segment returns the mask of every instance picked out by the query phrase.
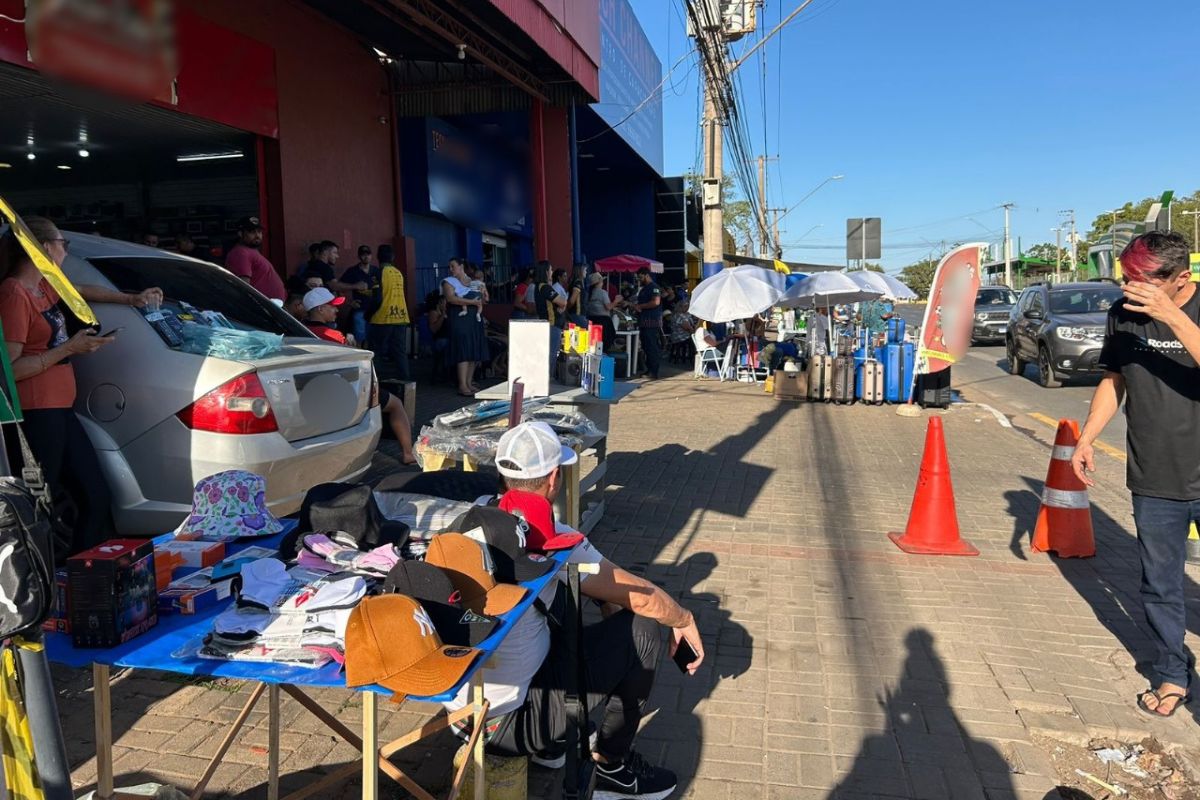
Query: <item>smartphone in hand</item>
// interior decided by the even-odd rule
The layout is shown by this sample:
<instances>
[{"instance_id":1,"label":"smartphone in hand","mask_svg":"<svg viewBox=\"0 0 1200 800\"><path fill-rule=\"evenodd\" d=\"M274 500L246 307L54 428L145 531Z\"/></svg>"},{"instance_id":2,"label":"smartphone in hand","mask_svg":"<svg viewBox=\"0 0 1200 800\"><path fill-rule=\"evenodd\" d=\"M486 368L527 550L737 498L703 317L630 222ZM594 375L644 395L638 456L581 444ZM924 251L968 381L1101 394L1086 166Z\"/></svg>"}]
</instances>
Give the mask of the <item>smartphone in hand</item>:
<instances>
[{"instance_id":1,"label":"smartphone in hand","mask_svg":"<svg viewBox=\"0 0 1200 800\"><path fill-rule=\"evenodd\" d=\"M697 655L690 644L686 639L682 639L678 645L673 660L682 673L688 674L688 666L697 659Z\"/></svg>"},{"instance_id":2,"label":"smartphone in hand","mask_svg":"<svg viewBox=\"0 0 1200 800\"><path fill-rule=\"evenodd\" d=\"M124 329L122 327L118 327L110 330L104 333L101 333L100 336L105 338L114 336Z\"/></svg>"}]
</instances>

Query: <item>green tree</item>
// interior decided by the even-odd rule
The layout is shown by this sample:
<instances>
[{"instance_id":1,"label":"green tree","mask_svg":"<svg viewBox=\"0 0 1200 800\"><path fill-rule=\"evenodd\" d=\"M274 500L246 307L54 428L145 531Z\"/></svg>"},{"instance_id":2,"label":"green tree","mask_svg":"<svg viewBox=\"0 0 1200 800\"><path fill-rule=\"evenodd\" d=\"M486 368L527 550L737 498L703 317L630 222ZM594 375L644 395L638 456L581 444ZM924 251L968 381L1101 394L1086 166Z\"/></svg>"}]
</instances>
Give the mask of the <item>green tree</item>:
<instances>
[{"instance_id":1,"label":"green tree","mask_svg":"<svg viewBox=\"0 0 1200 800\"><path fill-rule=\"evenodd\" d=\"M862 268L868 271L884 273L883 269L878 263L866 262ZM860 268L854 266L847 271L854 271Z\"/></svg>"},{"instance_id":2,"label":"green tree","mask_svg":"<svg viewBox=\"0 0 1200 800\"><path fill-rule=\"evenodd\" d=\"M927 299L938 262L935 260L925 259L904 267L900 274L900 279L922 299Z\"/></svg>"},{"instance_id":3,"label":"green tree","mask_svg":"<svg viewBox=\"0 0 1200 800\"><path fill-rule=\"evenodd\" d=\"M1172 229L1182 234L1188 242L1193 252L1197 252L1200 245L1195 240L1192 216L1181 212L1200 211L1200 189L1190 195L1177 197L1173 201L1171 208L1172 212ZM1114 214L1106 211L1095 218L1086 237L1087 242L1081 241L1078 252L1081 260L1086 260L1087 243L1104 242L1108 236L1114 221ZM1116 209L1115 222L1143 222L1152 204L1159 201L1160 196L1146 197L1136 202L1128 202Z\"/></svg>"},{"instance_id":4,"label":"green tree","mask_svg":"<svg viewBox=\"0 0 1200 800\"><path fill-rule=\"evenodd\" d=\"M1056 245L1053 243L1040 243L1025 249L1024 254L1027 257L1039 259L1052 263L1056 262L1056 258L1060 258L1064 266L1069 260L1069 248L1064 247L1056 252Z\"/></svg>"}]
</instances>

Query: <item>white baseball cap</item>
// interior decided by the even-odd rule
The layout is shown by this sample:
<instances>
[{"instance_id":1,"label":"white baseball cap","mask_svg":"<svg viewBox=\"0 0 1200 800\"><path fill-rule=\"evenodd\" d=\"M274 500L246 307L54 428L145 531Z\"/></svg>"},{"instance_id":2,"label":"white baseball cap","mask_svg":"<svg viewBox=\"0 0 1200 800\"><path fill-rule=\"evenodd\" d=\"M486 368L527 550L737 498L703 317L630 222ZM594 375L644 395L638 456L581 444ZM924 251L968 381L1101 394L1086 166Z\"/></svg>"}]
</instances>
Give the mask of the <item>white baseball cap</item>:
<instances>
[{"instance_id":1,"label":"white baseball cap","mask_svg":"<svg viewBox=\"0 0 1200 800\"><path fill-rule=\"evenodd\" d=\"M318 287L310 290L303 296L302 303L306 312L323 305L330 304L340 307L346 298L334 295L329 289L323 287Z\"/></svg>"},{"instance_id":2,"label":"white baseball cap","mask_svg":"<svg viewBox=\"0 0 1200 800\"><path fill-rule=\"evenodd\" d=\"M503 476L522 479L534 479L549 475L555 468L576 463L579 457L573 449L562 444L553 429L543 421L523 423L505 432L499 441L496 458L497 469Z\"/></svg>"}]
</instances>

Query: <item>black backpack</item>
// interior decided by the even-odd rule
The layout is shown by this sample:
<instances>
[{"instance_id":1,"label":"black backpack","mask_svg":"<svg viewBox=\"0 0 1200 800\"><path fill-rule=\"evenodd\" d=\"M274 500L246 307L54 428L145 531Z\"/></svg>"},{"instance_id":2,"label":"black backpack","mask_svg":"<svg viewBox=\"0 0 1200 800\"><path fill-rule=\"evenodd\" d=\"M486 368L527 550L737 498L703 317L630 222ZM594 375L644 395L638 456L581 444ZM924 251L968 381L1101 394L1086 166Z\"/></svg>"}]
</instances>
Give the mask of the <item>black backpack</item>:
<instances>
[{"instance_id":1,"label":"black backpack","mask_svg":"<svg viewBox=\"0 0 1200 800\"><path fill-rule=\"evenodd\" d=\"M49 495L39 467L18 424L12 426L17 432L25 464L21 478L0 477L0 640L37 629L50 614L54 598L51 511Z\"/></svg>"}]
</instances>

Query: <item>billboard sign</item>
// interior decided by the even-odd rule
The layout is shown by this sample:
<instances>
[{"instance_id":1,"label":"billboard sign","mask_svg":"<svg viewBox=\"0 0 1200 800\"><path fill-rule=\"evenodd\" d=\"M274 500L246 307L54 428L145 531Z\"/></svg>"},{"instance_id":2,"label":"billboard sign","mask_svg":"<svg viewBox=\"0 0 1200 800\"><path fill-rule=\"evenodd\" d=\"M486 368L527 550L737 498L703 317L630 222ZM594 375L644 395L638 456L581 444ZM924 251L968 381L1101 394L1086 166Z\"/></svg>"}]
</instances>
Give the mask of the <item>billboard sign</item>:
<instances>
[{"instance_id":1,"label":"billboard sign","mask_svg":"<svg viewBox=\"0 0 1200 800\"><path fill-rule=\"evenodd\" d=\"M628 0L600 0L600 34L601 54L600 77L600 101L591 106L640 157L661 176L663 169L663 114L661 90L662 65L640 24Z\"/></svg>"}]
</instances>

